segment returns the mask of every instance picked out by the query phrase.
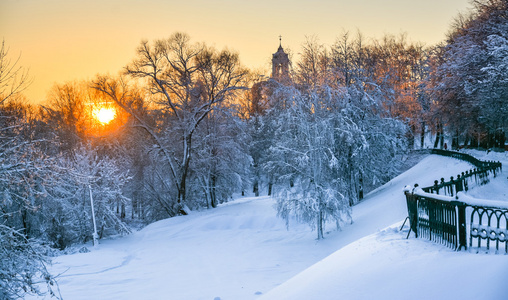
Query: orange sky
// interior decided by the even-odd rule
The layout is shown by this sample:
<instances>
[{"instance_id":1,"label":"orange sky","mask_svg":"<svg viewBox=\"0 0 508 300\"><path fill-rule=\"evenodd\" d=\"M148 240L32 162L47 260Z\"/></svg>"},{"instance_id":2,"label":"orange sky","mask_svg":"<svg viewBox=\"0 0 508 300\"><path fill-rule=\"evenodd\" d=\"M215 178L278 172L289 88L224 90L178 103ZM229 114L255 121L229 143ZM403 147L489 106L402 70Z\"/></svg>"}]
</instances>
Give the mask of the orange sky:
<instances>
[{"instance_id":1,"label":"orange sky","mask_svg":"<svg viewBox=\"0 0 508 300\"><path fill-rule=\"evenodd\" d=\"M297 54L305 36L317 35L322 43L332 44L344 29L355 32L358 28L366 38L378 38L386 34L407 33L410 40L423 42L428 45L442 41L453 18L469 7L469 0L260 0L253 1L211 0L85 0L0 0L0 36L10 48L11 57L17 57L21 52L21 64L29 68L34 81L24 94L34 103L44 99L49 88L54 84L79 79L89 79L99 73L115 74L134 58L135 49L142 39L164 38L177 31L187 32L195 42L205 42L220 49L226 46L240 53L241 60L247 67L269 69L271 55L278 47L278 36L283 35L282 45Z\"/></svg>"}]
</instances>

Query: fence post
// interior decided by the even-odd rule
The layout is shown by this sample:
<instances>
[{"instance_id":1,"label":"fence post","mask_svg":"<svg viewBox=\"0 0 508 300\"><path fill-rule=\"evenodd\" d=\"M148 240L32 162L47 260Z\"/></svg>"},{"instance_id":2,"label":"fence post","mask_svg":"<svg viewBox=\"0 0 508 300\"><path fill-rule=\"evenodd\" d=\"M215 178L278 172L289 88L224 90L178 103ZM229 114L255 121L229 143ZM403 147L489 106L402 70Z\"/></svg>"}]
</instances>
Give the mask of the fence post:
<instances>
[{"instance_id":1,"label":"fence post","mask_svg":"<svg viewBox=\"0 0 508 300\"><path fill-rule=\"evenodd\" d=\"M462 178L460 174L458 176L457 174L456 187L456 193L461 192L459 191L463 191L463 186L462 182L463 180L463 176Z\"/></svg>"},{"instance_id":2,"label":"fence post","mask_svg":"<svg viewBox=\"0 0 508 300\"><path fill-rule=\"evenodd\" d=\"M415 237L418 238L418 196L414 195L414 190L414 189L418 187L418 184L415 184L413 190L413 191L407 190L405 191L407 207L408 211L408 218L410 222L410 229L407 236L408 238L412 230L415 234Z\"/></svg>"},{"instance_id":3,"label":"fence post","mask_svg":"<svg viewBox=\"0 0 508 300\"><path fill-rule=\"evenodd\" d=\"M470 180L469 178L473 175L472 174L471 172L473 171L467 171L465 172L466 174L465 187L465 191L468 191L468 184Z\"/></svg>"},{"instance_id":4,"label":"fence post","mask_svg":"<svg viewBox=\"0 0 508 300\"><path fill-rule=\"evenodd\" d=\"M453 198L454 194L454 189L453 189L455 185L454 184L454 178L452 175L450 178L450 184L449 186L450 196L452 196Z\"/></svg>"},{"instance_id":5,"label":"fence post","mask_svg":"<svg viewBox=\"0 0 508 300\"><path fill-rule=\"evenodd\" d=\"M466 204L462 202L458 201L452 201L452 205L453 204L457 207L458 221L457 227L458 233L458 241L457 250L461 250L462 247L464 247L464 250L467 250L467 243L466 222Z\"/></svg>"}]
</instances>

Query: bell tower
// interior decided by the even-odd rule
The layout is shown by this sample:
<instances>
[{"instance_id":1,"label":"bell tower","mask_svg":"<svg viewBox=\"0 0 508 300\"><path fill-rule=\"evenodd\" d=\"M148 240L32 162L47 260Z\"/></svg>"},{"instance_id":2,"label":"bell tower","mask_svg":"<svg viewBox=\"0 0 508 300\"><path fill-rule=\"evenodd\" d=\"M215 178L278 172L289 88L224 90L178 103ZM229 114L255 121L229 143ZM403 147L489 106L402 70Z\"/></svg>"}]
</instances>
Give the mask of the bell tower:
<instances>
[{"instance_id":1,"label":"bell tower","mask_svg":"<svg viewBox=\"0 0 508 300\"><path fill-rule=\"evenodd\" d=\"M281 45L281 36L279 36L279 38L280 44L277 52L273 54L272 61L272 73L271 78L276 80L279 81L289 78L289 62L290 64L289 58L287 53L285 53Z\"/></svg>"}]
</instances>

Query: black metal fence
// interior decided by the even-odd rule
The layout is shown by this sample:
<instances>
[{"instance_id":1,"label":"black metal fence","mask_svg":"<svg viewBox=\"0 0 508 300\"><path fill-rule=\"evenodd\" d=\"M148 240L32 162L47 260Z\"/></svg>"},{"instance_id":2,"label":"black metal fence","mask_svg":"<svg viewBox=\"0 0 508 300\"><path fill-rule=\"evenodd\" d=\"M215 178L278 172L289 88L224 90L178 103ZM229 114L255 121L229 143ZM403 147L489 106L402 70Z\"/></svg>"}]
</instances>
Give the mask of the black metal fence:
<instances>
[{"instance_id":1,"label":"black metal fence","mask_svg":"<svg viewBox=\"0 0 508 300\"><path fill-rule=\"evenodd\" d=\"M422 188L422 190L428 193L433 193L453 196L462 191L467 191L472 182L478 185L483 185L489 183L489 176L493 175L495 178L502 169L502 165L500 162L488 161L482 161L470 155L459 152L436 149L433 149L427 152L432 154L436 154L444 156L456 158L473 164L476 168L463 172L455 177L451 176L449 181L445 181L445 177L434 181L434 185Z\"/></svg>"},{"instance_id":2,"label":"black metal fence","mask_svg":"<svg viewBox=\"0 0 508 300\"><path fill-rule=\"evenodd\" d=\"M428 239L455 249L459 249L463 247L467 250L465 211L465 207L464 203L457 201L447 201L442 199L437 199L426 193L419 194L414 192L405 191L407 201L410 225L410 232L413 231L417 237Z\"/></svg>"},{"instance_id":3,"label":"black metal fence","mask_svg":"<svg viewBox=\"0 0 508 300\"><path fill-rule=\"evenodd\" d=\"M497 176L502 167L501 162L482 162L473 157L466 154L450 151L438 150L433 153L462 159L474 164L477 168L459 175L456 179L452 178L446 183L443 178L432 186L419 189L417 183L412 190L406 188L405 192L408 211L408 218L410 222L410 232L414 232L417 237L425 238L458 250L476 247L479 252L483 249L488 251L495 246L496 252L501 250L508 254L508 204L486 201L479 205L478 201L470 201L469 198L462 201L456 194L461 191L467 191L469 185L473 180L480 185L488 183L489 175Z\"/></svg>"}]
</instances>

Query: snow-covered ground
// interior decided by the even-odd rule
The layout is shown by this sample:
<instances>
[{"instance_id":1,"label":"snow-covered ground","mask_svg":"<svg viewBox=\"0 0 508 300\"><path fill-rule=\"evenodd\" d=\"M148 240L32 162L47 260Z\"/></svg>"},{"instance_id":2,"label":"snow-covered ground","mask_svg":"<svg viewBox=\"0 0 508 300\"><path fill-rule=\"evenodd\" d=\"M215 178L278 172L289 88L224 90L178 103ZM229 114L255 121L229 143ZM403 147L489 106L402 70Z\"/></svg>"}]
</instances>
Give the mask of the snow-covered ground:
<instances>
[{"instance_id":1,"label":"snow-covered ground","mask_svg":"<svg viewBox=\"0 0 508 300\"><path fill-rule=\"evenodd\" d=\"M406 240L407 224L403 231L398 230L407 214L403 187L417 182L422 186L431 185L435 179L455 175L472 167L468 164L455 159L432 155L425 158L417 165L368 195L364 201L353 208L354 223L337 232L332 227L323 241L315 241L315 234L307 226L291 223L288 231L283 220L277 218L273 206L274 200L268 197L242 198L213 209L157 222L127 237L103 241L98 249L88 246L92 252L56 257L50 270L55 274L61 273L58 283L64 299L205 299L209 300L270 299L505 299L508 291L505 281L508 276L508 256L459 252L412 236ZM508 193L508 181L504 173L489 185L496 195ZM508 161L506 154L499 154L501 158L479 157L485 159Z\"/></svg>"}]
</instances>

